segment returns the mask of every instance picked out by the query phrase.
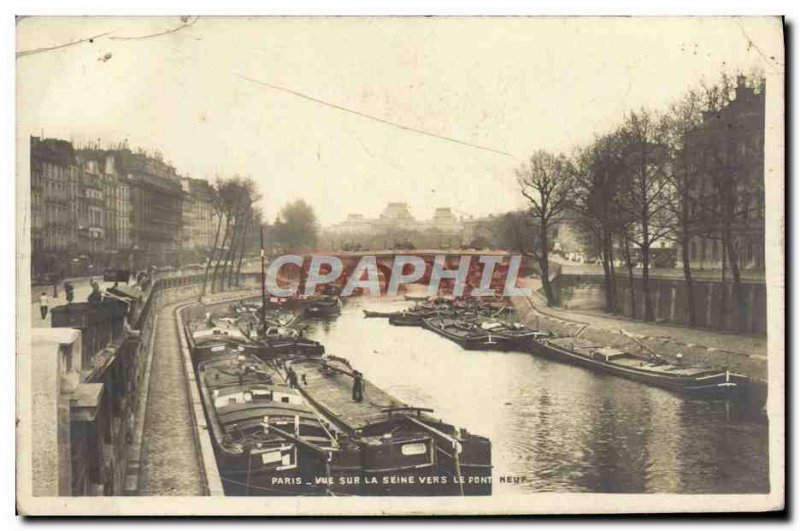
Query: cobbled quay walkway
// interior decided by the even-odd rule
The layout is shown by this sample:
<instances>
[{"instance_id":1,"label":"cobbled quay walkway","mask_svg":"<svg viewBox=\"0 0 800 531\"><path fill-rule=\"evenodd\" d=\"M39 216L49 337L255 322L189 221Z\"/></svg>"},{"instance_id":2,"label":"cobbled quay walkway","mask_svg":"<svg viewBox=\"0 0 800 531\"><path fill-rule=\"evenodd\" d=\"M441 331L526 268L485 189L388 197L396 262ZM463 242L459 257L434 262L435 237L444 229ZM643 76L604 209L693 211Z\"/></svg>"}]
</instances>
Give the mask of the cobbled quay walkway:
<instances>
[{"instance_id":1,"label":"cobbled quay walkway","mask_svg":"<svg viewBox=\"0 0 800 531\"><path fill-rule=\"evenodd\" d=\"M150 372L149 386L142 440L142 459L139 492L141 496L199 496L205 494L204 481L193 428L192 414L182 359L175 312L176 308L186 303L180 302L166 306L158 313Z\"/></svg>"}]
</instances>

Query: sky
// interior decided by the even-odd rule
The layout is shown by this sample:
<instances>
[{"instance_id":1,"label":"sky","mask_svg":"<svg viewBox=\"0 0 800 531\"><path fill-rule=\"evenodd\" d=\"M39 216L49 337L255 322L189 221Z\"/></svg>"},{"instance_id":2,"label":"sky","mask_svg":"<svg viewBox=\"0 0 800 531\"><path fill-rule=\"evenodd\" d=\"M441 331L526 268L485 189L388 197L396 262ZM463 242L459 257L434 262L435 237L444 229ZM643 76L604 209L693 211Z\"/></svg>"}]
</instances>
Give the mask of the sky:
<instances>
[{"instance_id":1,"label":"sky","mask_svg":"<svg viewBox=\"0 0 800 531\"><path fill-rule=\"evenodd\" d=\"M703 79L713 81L723 72L763 70L768 76L780 70L783 59L780 19L758 18L614 18L266 18L202 17L186 25L178 18L31 18L17 22L17 140L26 144L30 135L69 139L78 144L95 141L107 146L126 140L130 146L159 152L185 176L213 180L216 176L249 175L260 185L263 212L271 220L288 200L305 199L313 206L322 225L331 225L354 213L376 218L387 202L405 201L418 219L430 219L436 207L450 207L458 215L482 216L523 206L514 171L537 149L568 153L619 124L626 112L644 107L662 110ZM254 80L277 86L360 113L349 112L260 84ZM46 51L35 51L84 39L80 43ZM366 118L366 114L405 128Z\"/></svg>"}]
</instances>

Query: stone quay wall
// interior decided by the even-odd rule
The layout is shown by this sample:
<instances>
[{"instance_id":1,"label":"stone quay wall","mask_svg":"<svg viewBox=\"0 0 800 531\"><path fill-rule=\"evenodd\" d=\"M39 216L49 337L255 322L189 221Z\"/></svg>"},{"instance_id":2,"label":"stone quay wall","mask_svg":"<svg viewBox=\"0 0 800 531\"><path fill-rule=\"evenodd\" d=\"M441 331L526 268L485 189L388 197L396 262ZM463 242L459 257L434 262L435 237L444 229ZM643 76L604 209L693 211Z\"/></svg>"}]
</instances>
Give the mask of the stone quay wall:
<instances>
[{"instance_id":1,"label":"stone quay wall","mask_svg":"<svg viewBox=\"0 0 800 531\"><path fill-rule=\"evenodd\" d=\"M700 280L693 283L695 313L698 327L724 331L736 331L736 308L732 282ZM557 304L564 309L596 310L605 308L604 276L595 274L579 274L565 273L556 277L552 283ZM650 278L650 293L656 321L685 325L688 321L686 282L682 279ZM767 325L766 304L766 286L764 282L743 281L746 320L744 333L757 334L766 334ZM615 288L622 316L633 317L629 279L621 270L616 277ZM637 318L644 315L644 298L642 288L642 279L637 277L634 281L635 306Z\"/></svg>"}]
</instances>

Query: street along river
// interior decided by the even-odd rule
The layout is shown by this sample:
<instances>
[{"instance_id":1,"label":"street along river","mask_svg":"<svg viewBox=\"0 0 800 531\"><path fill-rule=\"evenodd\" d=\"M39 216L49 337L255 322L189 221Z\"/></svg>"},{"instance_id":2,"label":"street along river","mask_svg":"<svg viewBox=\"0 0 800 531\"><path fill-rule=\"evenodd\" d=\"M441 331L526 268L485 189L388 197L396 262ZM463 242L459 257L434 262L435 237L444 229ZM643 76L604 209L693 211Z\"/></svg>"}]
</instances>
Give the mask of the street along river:
<instances>
[{"instance_id":1,"label":"street along river","mask_svg":"<svg viewBox=\"0 0 800 531\"><path fill-rule=\"evenodd\" d=\"M411 405L434 408L436 417L492 439L495 494L556 491L589 492L749 493L768 492L768 424L764 411L745 411L734 403L689 400L660 389L517 352L467 351L423 328L390 326L385 318L363 318L362 308L389 312L411 306L406 301L351 298L344 306L341 317L331 322L311 322L308 335L324 344L328 353L348 358L371 382Z\"/></svg>"}]
</instances>

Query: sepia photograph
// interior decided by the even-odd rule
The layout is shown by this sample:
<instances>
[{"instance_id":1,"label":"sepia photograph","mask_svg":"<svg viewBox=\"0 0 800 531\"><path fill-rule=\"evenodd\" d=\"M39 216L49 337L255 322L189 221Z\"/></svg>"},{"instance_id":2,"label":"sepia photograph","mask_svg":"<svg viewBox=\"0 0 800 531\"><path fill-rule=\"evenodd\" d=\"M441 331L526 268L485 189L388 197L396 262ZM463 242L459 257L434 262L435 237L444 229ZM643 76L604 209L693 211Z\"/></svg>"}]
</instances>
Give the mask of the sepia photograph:
<instances>
[{"instance_id":1,"label":"sepia photograph","mask_svg":"<svg viewBox=\"0 0 800 531\"><path fill-rule=\"evenodd\" d=\"M187 16L17 16L15 65L16 243L16 504L22 515L465 515L778 512L785 506L785 285L784 20L780 17L399 17Z\"/></svg>"}]
</instances>

